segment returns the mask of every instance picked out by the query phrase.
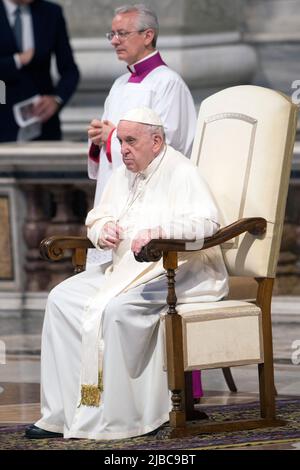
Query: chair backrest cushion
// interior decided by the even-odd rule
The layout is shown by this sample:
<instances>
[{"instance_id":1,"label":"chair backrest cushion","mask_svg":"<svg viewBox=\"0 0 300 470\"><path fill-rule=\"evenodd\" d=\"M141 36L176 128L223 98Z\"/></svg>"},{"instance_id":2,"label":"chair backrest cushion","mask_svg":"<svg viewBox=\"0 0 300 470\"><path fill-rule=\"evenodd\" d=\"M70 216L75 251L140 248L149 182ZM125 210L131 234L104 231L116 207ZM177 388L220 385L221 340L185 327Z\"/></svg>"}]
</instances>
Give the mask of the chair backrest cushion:
<instances>
[{"instance_id":1,"label":"chair backrest cushion","mask_svg":"<svg viewBox=\"0 0 300 470\"><path fill-rule=\"evenodd\" d=\"M264 217L267 221L267 233L259 238L246 233L223 245L222 249L229 274L240 276L275 277L280 245L295 135L298 109L288 97L276 91L251 85L243 85L226 89L211 96L202 102L199 113L196 135L193 148L192 159L199 167L210 188L221 213L222 225L226 225L245 217Z\"/></svg>"}]
</instances>

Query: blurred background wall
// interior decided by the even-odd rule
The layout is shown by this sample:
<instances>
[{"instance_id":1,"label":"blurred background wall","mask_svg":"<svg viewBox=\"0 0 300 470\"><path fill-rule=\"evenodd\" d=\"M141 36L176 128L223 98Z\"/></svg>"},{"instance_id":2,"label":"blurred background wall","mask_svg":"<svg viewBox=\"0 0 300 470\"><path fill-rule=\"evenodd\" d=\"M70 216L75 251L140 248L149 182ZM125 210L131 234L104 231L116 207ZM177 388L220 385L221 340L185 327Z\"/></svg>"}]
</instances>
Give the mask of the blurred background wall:
<instances>
[{"instance_id":1,"label":"blurred background wall","mask_svg":"<svg viewBox=\"0 0 300 470\"><path fill-rule=\"evenodd\" d=\"M160 35L158 45L168 65L178 71L184 78L191 88L197 104L206 96L223 87L243 83L253 83L281 90L288 94L292 92L291 83L300 76L299 48L300 0L152 0L144 2L157 11L160 24ZM114 9L125 2L118 0L56 0L64 7L75 52L82 74L82 82L70 105L96 109L98 113L113 79L125 70L124 63L118 61L104 35L109 30ZM75 130L76 115L72 114L72 120L66 109L65 118L65 131L70 133L72 121ZM80 129L80 121L77 115L78 133ZM88 111L81 114L84 119Z\"/></svg>"}]
</instances>

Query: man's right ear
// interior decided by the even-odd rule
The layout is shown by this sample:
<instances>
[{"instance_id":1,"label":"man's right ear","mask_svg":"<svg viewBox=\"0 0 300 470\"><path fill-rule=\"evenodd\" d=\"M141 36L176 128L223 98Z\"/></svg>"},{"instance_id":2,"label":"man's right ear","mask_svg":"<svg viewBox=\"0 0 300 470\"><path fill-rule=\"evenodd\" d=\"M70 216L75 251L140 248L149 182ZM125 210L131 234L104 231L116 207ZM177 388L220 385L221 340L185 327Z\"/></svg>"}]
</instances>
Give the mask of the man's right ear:
<instances>
[{"instance_id":1,"label":"man's right ear","mask_svg":"<svg viewBox=\"0 0 300 470\"><path fill-rule=\"evenodd\" d=\"M160 150L161 146L162 146L163 140L162 136L159 134L154 134L153 139L153 144L154 142L153 149L155 152L159 150Z\"/></svg>"},{"instance_id":2,"label":"man's right ear","mask_svg":"<svg viewBox=\"0 0 300 470\"><path fill-rule=\"evenodd\" d=\"M147 47L152 44L155 34L154 30L150 29L148 29L144 32L145 40L145 46Z\"/></svg>"}]
</instances>

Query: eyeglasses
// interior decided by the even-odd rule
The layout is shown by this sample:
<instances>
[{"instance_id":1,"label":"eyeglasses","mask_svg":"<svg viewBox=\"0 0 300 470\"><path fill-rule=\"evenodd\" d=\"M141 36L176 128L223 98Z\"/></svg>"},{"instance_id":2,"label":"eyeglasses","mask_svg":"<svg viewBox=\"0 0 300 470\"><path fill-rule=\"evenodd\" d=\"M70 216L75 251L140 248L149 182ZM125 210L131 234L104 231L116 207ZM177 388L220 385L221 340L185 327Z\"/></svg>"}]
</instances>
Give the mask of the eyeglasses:
<instances>
[{"instance_id":1,"label":"eyeglasses","mask_svg":"<svg viewBox=\"0 0 300 470\"><path fill-rule=\"evenodd\" d=\"M144 30L139 30L135 31L116 31L118 32L111 31L105 35L108 40L111 41L115 37L119 40L121 41L127 39L128 36L133 33L140 33L146 31Z\"/></svg>"}]
</instances>

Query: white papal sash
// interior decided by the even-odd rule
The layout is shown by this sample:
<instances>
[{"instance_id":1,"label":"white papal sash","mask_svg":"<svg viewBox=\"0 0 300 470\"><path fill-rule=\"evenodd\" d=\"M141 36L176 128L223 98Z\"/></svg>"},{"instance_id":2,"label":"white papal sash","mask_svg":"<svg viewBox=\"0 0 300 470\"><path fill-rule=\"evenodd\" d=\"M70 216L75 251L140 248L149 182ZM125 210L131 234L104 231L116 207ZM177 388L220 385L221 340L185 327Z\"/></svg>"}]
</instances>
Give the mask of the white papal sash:
<instances>
[{"instance_id":1,"label":"white papal sash","mask_svg":"<svg viewBox=\"0 0 300 470\"><path fill-rule=\"evenodd\" d=\"M90 299L84 309L84 314L82 328L82 355L81 378L81 396L79 399L79 405L94 406L99 406L101 402L101 393L105 384L103 384L102 362L105 344L105 339L102 334L102 325L103 313L108 302L119 294L144 282L155 277L163 272L162 261L157 262L141 263L136 261L133 254L128 247L128 243L130 244L132 240L123 240L118 247L118 253L119 263L115 265L110 265L105 272L105 280L94 297ZM124 255L120 256L123 250Z\"/></svg>"}]
</instances>

